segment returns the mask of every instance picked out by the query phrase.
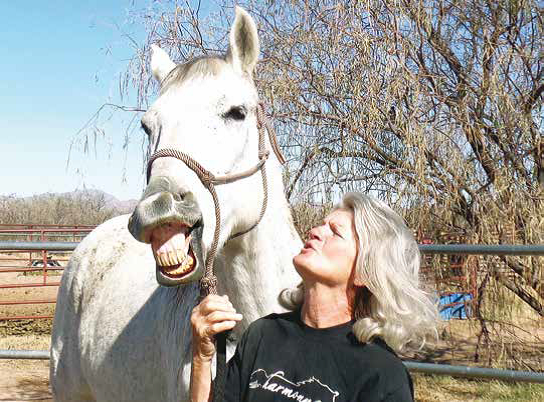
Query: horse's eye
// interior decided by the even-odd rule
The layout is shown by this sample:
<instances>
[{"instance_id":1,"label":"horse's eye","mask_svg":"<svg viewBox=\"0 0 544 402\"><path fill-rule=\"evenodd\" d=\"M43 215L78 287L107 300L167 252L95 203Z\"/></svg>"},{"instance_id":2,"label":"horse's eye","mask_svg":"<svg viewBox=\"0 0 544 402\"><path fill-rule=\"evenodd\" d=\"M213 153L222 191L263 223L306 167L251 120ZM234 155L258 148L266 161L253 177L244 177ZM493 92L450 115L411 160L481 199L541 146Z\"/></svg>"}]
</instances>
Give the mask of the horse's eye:
<instances>
[{"instance_id":1,"label":"horse's eye","mask_svg":"<svg viewBox=\"0 0 544 402\"><path fill-rule=\"evenodd\" d=\"M222 117L226 119L230 119L238 121L244 120L247 114L246 109L244 106L233 106L227 112L222 115Z\"/></svg>"}]
</instances>

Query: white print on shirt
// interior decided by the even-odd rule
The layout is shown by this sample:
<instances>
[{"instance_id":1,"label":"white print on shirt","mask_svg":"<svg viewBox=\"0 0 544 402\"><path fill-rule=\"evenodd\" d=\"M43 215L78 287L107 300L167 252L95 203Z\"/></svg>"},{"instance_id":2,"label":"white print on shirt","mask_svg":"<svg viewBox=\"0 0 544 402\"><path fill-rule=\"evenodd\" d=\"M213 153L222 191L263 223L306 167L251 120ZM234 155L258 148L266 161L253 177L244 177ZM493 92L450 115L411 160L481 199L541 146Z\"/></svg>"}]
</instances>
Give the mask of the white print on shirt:
<instances>
[{"instance_id":1,"label":"white print on shirt","mask_svg":"<svg viewBox=\"0 0 544 402\"><path fill-rule=\"evenodd\" d=\"M284 396L285 398L294 400L300 402L334 402L339 394L339 392L333 390L328 386L322 383L314 377L308 379L300 382L292 383L284 377L285 373L282 371L278 371L269 375L262 369L257 369L251 374L250 379L249 388L254 389L258 388Z\"/></svg>"}]
</instances>

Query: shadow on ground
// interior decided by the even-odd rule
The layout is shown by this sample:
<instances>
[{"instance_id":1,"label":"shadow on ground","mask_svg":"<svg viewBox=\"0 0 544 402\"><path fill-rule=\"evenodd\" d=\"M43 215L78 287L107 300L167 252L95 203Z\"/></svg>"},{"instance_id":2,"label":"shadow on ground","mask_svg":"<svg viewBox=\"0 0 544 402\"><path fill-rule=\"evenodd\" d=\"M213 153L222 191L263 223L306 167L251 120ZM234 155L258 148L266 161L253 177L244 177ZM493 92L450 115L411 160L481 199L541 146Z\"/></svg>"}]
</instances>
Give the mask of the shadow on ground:
<instances>
[{"instance_id":1,"label":"shadow on ground","mask_svg":"<svg viewBox=\"0 0 544 402\"><path fill-rule=\"evenodd\" d=\"M23 379L18 381L16 386L5 389L0 391L0 401L4 402L7 401L53 401L51 393L49 389L49 383L47 379L39 378L34 378L32 379Z\"/></svg>"}]
</instances>

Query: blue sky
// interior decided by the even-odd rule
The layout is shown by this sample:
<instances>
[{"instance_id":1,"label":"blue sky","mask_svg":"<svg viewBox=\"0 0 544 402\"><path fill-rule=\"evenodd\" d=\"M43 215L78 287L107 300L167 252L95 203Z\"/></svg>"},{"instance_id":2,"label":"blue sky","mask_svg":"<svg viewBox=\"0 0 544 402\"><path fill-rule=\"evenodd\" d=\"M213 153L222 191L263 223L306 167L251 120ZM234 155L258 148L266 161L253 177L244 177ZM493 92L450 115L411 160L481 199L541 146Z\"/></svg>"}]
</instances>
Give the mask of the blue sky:
<instances>
[{"instance_id":1,"label":"blue sky","mask_svg":"<svg viewBox=\"0 0 544 402\"><path fill-rule=\"evenodd\" d=\"M67 169L67 161L70 144L76 133L100 106L107 101L119 102L118 89L118 76L125 69L131 50L128 40L122 34L127 33L141 43L145 37L144 27L130 23L129 12L146 7L152 1L116 0L76 1L72 0L54 1L11 1L2 3L0 50L1 57L0 70L0 195L26 196L48 192L65 192L83 188L100 189L121 199L139 198L143 185L141 143L143 134L137 130L131 138L125 163L125 152L122 148L125 127L131 116L127 113L118 115L112 122L104 126L109 137L109 141L99 141L97 156L93 151L86 155L79 148L73 152ZM130 105L130 100L123 103Z\"/></svg>"}]
</instances>

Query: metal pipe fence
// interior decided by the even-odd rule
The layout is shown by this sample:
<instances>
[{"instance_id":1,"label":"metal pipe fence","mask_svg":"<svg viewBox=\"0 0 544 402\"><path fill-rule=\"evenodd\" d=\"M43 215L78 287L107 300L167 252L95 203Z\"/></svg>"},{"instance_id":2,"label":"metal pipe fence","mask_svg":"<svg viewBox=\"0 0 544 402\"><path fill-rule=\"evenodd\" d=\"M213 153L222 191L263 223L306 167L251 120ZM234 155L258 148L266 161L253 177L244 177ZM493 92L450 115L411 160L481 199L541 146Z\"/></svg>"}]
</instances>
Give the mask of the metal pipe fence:
<instances>
[{"instance_id":1,"label":"metal pipe fence","mask_svg":"<svg viewBox=\"0 0 544 402\"><path fill-rule=\"evenodd\" d=\"M409 371L430 374L447 375L473 378L494 379L504 381L513 381L539 383L544 383L544 373L525 371L508 370L465 366L459 366L409 361L403 361ZM458 254L479 255L544 256L544 245L480 245L458 244L445 245L441 244L425 244L418 246L423 254ZM78 243L74 242L0 242L0 251L19 251L23 250L54 251L73 251ZM49 360L49 350L0 350L0 359L34 359Z\"/></svg>"},{"instance_id":2,"label":"metal pipe fence","mask_svg":"<svg viewBox=\"0 0 544 402\"><path fill-rule=\"evenodd\" d=\"M448 254L453 255L457 254L470 255L489 255L504 256L508 255L513 256L544 256L544 245L485 245L463 244L434 244L430 245L426 244L418 247L423 254Z\"/></svg>"},{"instance_id":3,"label":"metal pipe fence","mask_svg":"<svg viewBox=\"0 0 544 402\"><path fill-rule=\"evenodd\" d=\"M423 244L418 247L423 254L456 254L479 255L495 255L528 256L544 256L544 245L484 245L462 244ZM73 251L79 242L0 242L0 250L41 250L45 249L51 251Z\"/></svg>"},{"instance_id":4,"label":"metal pipe fence","mask_svg":"<svg viewBox=\"0 0 544 402\"><path fill-rule=\"evenodd\" d=\"M77 224L73 225L65 224L0 224L0 231L3 229L19 228L26 229L47 229L51 228L68 229L81 229L83 228L92 229L96 227L96 225L87 225Z\"/></svg>"},{"instance_id":5,"label":"metal pipe fence","mask_svg":"<svg viewBox=\"0 0 544 402\"><path fill-rule=\"evenodd\" d=\"M476 367L447 365L443 364L425 363L407 361L402 362L410 372L416 372L428 374L432 374L456 376L468 378L475 378L492 379L504 381L529 382L532 383L544 383L544 373L499 369Z\"/></svg>"},{"instance_id":6,"label":"metal pipe fence","mask_svg":"<svg viewBox=\"0 0 544 402\"><path fill-rule=\"evenodd\" d=\"M43 250L52 251L72 251L76 248L79 243L77 242L15 242L0 242L0 251L39 251Z\"/></svg>"},{"instance_id":7,"label":"metal pipe fence","mask_svg":"<svg viewBox=\"0 0 544 402\"><path fill-rule=\"evenodd\" d=\"M50 352L47 350L0 350L0 359L13 359L18 360L22 359L33 360L50 360Z\"/></svg>"},{"instance_id":8,"label":"metal pipe fence","mask_svg":"<svg viewBox=\"0 0 544 402\"><path fill-rule=\"evenodd\" d=\"M6 313L0 314L0 321L28 319L52 319L52 313L30 313L30 305L54 305L57 297L50 291L39 299L34 300L18 296L26 289L45 288L49 289L58 287L60 283L60 273L69 260L69 254L77 247L78 242L22 242L6 241L0 243L0 251L8 252L0 255L0 279L6 278L6 275L21 273L28 279L13 279L13 275L7 277L12 279L0 280L0 290L11 289L10 301L4 297L0 299L0 305ZM91 229L71 229L53 228L48 230L55 234L73 230L77 230L73 235L80 236L84 233L88 233ZM19 314L9 314L16 306L26 306L23 310L19 309ZM22 230L26 231L28 229L2 229L9 234ZM43 239L46 234L42 232L38 235ZM53 251L56 255L50 255Z\"/></svg>"},{"instance_id":9,"label":"metal pipe fence","mask_svg":"<svg viewBox=\"0 0 544 402\"><path fill-rule=\"evenodd\" d=\"M412 361L403 361L403 363L410 372L439 375L446 375L469 378L476 378L491 379L503 381L509 381L535 383L540 383L544 384L544 373L539 373L527 371L521 371L476 367L414 362ZM0 359L14 359L49 360L51 353L47 350L0 350Z\"/></svg>"},{"instance_id":10,"label":"metal pipe fence","mask_svg":"<svg viewBox=\"0 0 544 402\"><path fill-rule=\"evenodd\" d=\"M97 226L85 225L20 225L0 224L0 241L7 241L25 239L32 242L35 241L46 241L70 239L74 241L79 241L93 230Z\"/></svg>"}]
</instances>

